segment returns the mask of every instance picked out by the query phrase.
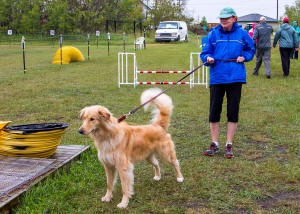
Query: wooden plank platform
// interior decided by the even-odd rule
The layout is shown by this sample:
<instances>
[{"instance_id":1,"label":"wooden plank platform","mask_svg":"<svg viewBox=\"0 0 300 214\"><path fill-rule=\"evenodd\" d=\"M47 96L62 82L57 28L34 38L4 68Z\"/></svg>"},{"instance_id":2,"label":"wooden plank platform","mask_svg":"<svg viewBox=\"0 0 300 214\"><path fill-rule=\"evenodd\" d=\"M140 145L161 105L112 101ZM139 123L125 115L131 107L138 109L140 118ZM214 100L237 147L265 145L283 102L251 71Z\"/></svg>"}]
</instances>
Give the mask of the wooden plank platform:
<instances>
[{"instance_id":1,"label":"wooden plank platform","mask_svg":"<svg viewBox=\"0 0 300 214\"><path fill-rule=\"evenodd\" d=\"M55 153L50 157L45 159L41 158L28 158L0 156L0 213L11 213L12 207L16 206L18 202L19 197L29 189L39 182L47 177L59 169L65 166L69 166L73 161L78 159L81 153L89 149L89 146L77 145L62 145L57 148Z\"/></svg>"}]
</instances>

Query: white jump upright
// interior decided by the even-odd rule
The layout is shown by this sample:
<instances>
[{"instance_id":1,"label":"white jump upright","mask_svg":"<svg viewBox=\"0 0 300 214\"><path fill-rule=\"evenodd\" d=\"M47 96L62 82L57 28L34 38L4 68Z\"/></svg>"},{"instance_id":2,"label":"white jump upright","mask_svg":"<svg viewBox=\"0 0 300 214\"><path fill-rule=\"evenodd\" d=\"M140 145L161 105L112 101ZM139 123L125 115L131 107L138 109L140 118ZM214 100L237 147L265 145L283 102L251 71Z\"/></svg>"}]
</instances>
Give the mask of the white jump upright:
<instances>
[{"instance_id":1,"label":"white jump upright","mask_svg":"<svg viewBox=\"0 0 300 214\"><path fill-rule=\"evenodd\" d=\"M180 70L182 71L176 70L138 70L137 60L135 53L127 53L120 52L118 55L118 86L120 89L121 85L134 85L135 88L137 84L138 85L151 84L151 85L156 84L156 85L161 84L159 85L166 84L186 84L190 85L190 89L196 85L204 85L208 88L208 71L207 67L203 66L192 73L189 77L189 81L185 82L184 81L176 83L178 81L172 82L162 81L150 82L152 81L140 82L138 80L138 75L141 74L187 74L196 68L201 65L200 57L198 52L194 52L190 53L190 70ZM194 60L195 57L198 60ZM134 81L132 83L130 79Z\"/></svg>"},{"instance_id":2,"label":"white jump upright","mask_svg":"<svg viewBox=\"0 0 300 214\"><path fill-rule=\"evenodd\" d=\"M120 89L121 85L130 85L130 84L135 86L134 80L133 82L130 82L129 78L129 69L133 69L130 71L135 77L135 75L137 68L136 56L135 53L118 53L118 86ZM130 57L128 56L130 56L134 57L130 60L134 60L133 61L132 67L129 67L129 63Z\"/></svg>"},{"instance_id":3,"label":"white jump upright","mask_svg":"<svg viewBox=\"0 0 300 214\"><path fill-rule=\"evenodd\" d=\"M190 75L190 88L194 87L196 85L205 85L207 89L208 87L208 67L206 66L202 66L202 67L197 69L194 73ZM199 56L200 54L200 52L194 52L190 53L190 72L201 65L201 61ZM195 58L197 59L196 63L194 59Z\"/></svg>"}]
</instances>

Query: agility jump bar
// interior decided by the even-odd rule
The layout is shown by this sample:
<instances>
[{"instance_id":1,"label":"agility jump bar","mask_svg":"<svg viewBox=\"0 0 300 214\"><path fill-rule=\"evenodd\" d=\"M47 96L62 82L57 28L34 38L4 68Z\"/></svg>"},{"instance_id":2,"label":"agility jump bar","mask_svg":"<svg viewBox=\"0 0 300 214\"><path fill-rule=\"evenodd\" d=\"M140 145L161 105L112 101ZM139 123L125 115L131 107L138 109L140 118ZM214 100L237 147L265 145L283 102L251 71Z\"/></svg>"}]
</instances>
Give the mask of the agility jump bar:
<instances>
[{"instance_id":1,"label":"agility jump bar","mask_svg":"<svg viewBox=\"0 0 300 214\"><path fill-rule=\"evenodd\" d=\"M174 70L140 70L138 71L137 72L137 73L142 74L147 74L145 73L150 74L148 73L155 74L171 74L188 73L191 71L184 70L180 71Z\"/></svg>"},{"instance_id":2,"label":"agility jump bar","mask_svg":"<svg viewBox=\"0 0 300 214\"><path fill-rule=\"evenodd\" d=\"M175 82L136 82L136 84L143 85L166 85L181 84L190 84L190 82L177 82L179 83Z\"/></svg>"}]
</instances>

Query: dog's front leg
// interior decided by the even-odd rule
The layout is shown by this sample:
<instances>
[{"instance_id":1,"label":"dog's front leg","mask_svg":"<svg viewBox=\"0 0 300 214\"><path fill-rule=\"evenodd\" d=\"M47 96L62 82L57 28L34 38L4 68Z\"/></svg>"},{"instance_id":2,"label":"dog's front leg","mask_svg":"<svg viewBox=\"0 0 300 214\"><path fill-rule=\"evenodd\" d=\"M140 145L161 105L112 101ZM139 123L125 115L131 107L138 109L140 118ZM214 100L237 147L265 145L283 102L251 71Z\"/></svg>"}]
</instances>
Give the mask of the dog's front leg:
<instances>
[{"instance_id":1,"label":"dog's front leg","mask_svg":"<svg viewBox=\"0 0 300 214\"><path fill-rule=\"evenodd\" d=\"M106 174L107 182L107 190L106 195L100 199L104 202L108 202L112 199L113 195L112 193L114 188L114 185L116 181L116 168L112 166L107 166L109 165L104 164Z\"/></svg>"},{"instance_id":2,"label":"dog's front leg","mask_svg":"<svg viewBox=\"0 0 300 214\"><path fill-rule=\"evenodd\" d=\"M119 169L118 170L120 177L122 189L123 195L121 203L117 204L118 208L125 208L128 206L129 200L134 193L133 188L134 179L133 172L133 168L134 168L132 164L128 164L127 166L124 166Z\"/></svg>"}]
</instances>

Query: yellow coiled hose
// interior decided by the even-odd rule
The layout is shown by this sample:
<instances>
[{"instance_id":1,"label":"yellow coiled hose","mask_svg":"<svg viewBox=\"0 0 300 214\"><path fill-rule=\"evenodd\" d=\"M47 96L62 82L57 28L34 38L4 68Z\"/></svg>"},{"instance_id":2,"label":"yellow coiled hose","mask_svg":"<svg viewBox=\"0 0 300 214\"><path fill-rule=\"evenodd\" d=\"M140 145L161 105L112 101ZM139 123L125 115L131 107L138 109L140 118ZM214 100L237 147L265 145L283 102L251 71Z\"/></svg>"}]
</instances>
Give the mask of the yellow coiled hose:
<instances>
[{"instance_id":1,"label":"yellow coiled hose","mask_svg":"<svg viewBox=\"0 0 300 214\"><path fill-rule=\"evenodd\" d=\"M47 158L54 154L58 146L61 142L61 138L66 131L68 124L64 123L57 123L33 124L17 126L6 127L6 124L1 129L1 121L0 123L0 155L13 156L25 157L40 158Z\"/></svg>"}]
</instances>

